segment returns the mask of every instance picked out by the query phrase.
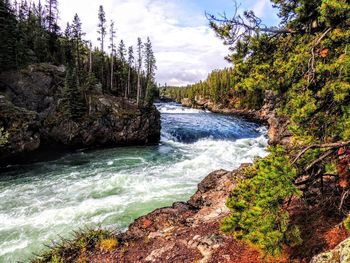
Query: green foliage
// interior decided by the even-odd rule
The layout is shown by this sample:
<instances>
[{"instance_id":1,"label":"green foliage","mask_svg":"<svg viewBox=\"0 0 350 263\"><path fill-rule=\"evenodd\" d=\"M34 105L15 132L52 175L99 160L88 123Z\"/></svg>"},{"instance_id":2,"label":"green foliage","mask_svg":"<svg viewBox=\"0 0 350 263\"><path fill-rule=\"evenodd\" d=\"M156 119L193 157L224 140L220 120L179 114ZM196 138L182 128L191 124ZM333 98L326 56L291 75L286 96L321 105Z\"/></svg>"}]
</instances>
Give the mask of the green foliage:
<instances>
[{"instance_id":1,"label":"green foliage","mask_svg":"<svg viewBox=\"0 0 350 263\"><path fill-rule=\"evenodd\" d=\"M147 85L146 100L147 105L152 105L155 98L157 98L159 96L158 92L158 88L156 87L154 83L150 82L148 86Z\"/></svg>"},{"instance_id":2,"label":"green foliage","mask_svg":"<svg viewBox=\"0 0 350 263\"><path fill-rule=\"evenodd\" d=\"M328 26L336 27L338 26L345 25L349 23L349 17L350 7L348 1L344 0L322 0L322 6L321 4L320 10L321 16L320 21L324 23Z\"/></svg>"},{"instance_id":3,"label":"green foliage","mask_svg":"<svg viewBox=\"0 0 350 263\"><path fill-rule=\"evenodd\" d=\"M3 127L0 127L0 147L3 145L7 143L8 137L9 136L8 132L5 132Z\"/></svg>"},{"instance_id":4,"label":"green foliage","mask_svg":"<svg viewBox=\"0 0 350 263\"><path fill-rule=\"evenodd\" d=\"M85 262L87 252L91 251L94 249L99 249L105 251L110 251L114 249L118 246L118 241L116 235L112 232L107 230L99 229L95 230L89 229L81 232L75 232L73 240L62 240L61 242L50 248L50 250L45 252L37 257L30 262L35 263L66 263Z\"/></svg>"},{"instance_id":5,"label":"green foliage","mask_svg":"<svg viewBox=\"0 0 350 263\"><path fill-rule=\"evenodd\" d=\"M262 106L263 98L263 83L261 82L257 83L253 77L241 78L238 77L247 75L247 71L241 68L245 65L237 64L235 68L228 68L220 70L216 70L210 73L205 81L183 87L164 87L163 96L172 98L180 102L182 98L187 98L191 100L209 99L216 103L219 103L227 107L242 108L252 108L257 109ZM262 76L257 73L256 72L256 76ZM259 72L264 69L259 68Z\"/></svg>"},{"instance_id":6,"label":"green foliage","mask_svg":"<svg viewBox=\"0 0 350 263\"><path fill-rule=\"evenodd\" d=\"M63 258L62 258L58 256L54 255L51 260L50 263L64 263L64 262Z\"/></svg>"},{"instance_id":7,"label":"green foliage","mask_svg":"<svg viewBox=\"0 0 350 263\"><path fill-rule=\"evenodd\" d=\"M284 243L295 243L298 238L298 230L295 228L290 228L288 224L289 220L288 212L283 209L283 205L293 196L301 194L293 184L292 181L296 174L296 169L292 167L284 149L280 147L275 148L270 148L270 156L256 161L252 167L248 168L245 172L248 178L240 181L233 191L226 205L230 208L231 212L230 216L226 217L222 223L221 229L225 232L232 232L237 239L242 239L251 243L259 247L268 254L275 255L279 254Z\"/></svg>"},{"instance_id":8,"label":"green foliage","mask_svg":"<svg viewBox=\"0 0 350 263\"><path fill-rule=\"evenodd\" d=\"M73 69L69 67L67 70L66 74L64 94L65 102L65 107L66 113L68 117L73 119L74 120L78 120L86 113L87 109L86 102L82 90L78 85L76 69L74 67Z\"/></svg>"},{"instance_id":9,"label":"green foliage","mask_svg":"<svg viewBox=\"0 0 350 263\"><path fill-rule=\"evenodd\" d=\"M350 140L350 106L348 105L346 105L342 107L342 113L343 113L340 120L337 124L337 128L338 132L337 132L343 140Z\"/></svg>"},{"instance_id":10,"label":"green foliage","mask_svg":"<svg viewBox=\"0 0 350 263\"><path fill-rule=\"evenodd\" d=\"M16 46L12 44L16 42L16 35L17 21L14 13L8 1L0 1L0 32L1 36L0 47L0 72L14 67L16 66L16 60L14 59L16 56Z\"/></svg>"}]
</instances>

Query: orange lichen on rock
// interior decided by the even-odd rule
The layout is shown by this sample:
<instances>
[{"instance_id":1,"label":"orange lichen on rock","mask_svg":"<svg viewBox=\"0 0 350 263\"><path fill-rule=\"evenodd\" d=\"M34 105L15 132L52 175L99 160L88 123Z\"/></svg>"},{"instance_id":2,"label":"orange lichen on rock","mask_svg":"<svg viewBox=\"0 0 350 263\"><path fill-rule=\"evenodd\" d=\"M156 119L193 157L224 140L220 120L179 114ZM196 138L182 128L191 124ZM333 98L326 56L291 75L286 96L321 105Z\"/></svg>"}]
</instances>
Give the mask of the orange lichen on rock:
<instances>
[{"instance_id":1,"label":"orange lichen on rock","mask_svg":"<svg viewBox=\"0 0 350 263\"><path fill-rule=\"evenodd\" d=\"M329 248L332 249L337 246L340 242L344 240L349 236L349 232L345 229L343 225L336 225L336 226L332 228L328 231L325 234L325 239L327 243Z\"/></svg>"},{"instance_id":2,"label":"orange lichen on rock","mask_svg":"<svg viewBox=\"0 0 350 263\"><path fill-rule=\"evenodd\" d=\"M145 227L145 229L150 227L152 225L152 221L148 219L146 219L143 221L143 225L142 225L144 229Z\"/></svg>"}]
</instances>

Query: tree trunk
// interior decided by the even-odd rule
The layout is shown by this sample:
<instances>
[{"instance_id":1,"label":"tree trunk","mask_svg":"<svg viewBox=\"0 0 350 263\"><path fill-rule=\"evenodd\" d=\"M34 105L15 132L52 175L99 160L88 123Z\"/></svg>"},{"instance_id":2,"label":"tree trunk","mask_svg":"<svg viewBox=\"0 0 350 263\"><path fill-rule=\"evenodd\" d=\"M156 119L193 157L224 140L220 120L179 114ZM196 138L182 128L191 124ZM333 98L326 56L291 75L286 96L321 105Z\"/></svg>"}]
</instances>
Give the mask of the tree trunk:
<instances>
[{"instance_id":1,"label":"tree trunk","mask_svg":"<svg viewBox=\"0 0 350 263\"><path fill-rule=\"evenodd\" d=\"M149 80L150 79L148 74L146 79L145 94L145 98L147 99L148 94L148 90Z\"/></svg>"},{"instance_id":2,"label":"tree trunk","mask_svg":"<svg viewBox=\"0 0 350 263\"><path fill-rule=\"evenodd\" d=\"M131 72L131 68L129 65L128 74L128 80L127 87L125 91L125 98L127 99L129 96L130 92L130 88Z\"/></svg>"},{"instance_id":3,"label":"tree trunk","mask_svg":"<svg viewBox=\"0 0 350 263\"><path fill-rule=\"evenodd\" d=\"M92 70L92 52L91 47L90 45L89 58L89 73L91 76Z\"/></svg>"},{"instance_id":4,"label":"tree trunk","mask_svg":"<svg viewBox=\"0 0 350 263\"><path fill-rule=\"evenodd\" d=\"M138 70L138 74L137 85L137 105L140 105L141 91L141 85L140 74L140 70Z\"/></svg>"},{"instance_id":5,"label":"tree trunk","mask_svg":"<svg viewBox=\"0 0 350 263\"><path fill-rule=\"evenodd\" d=\"M76 61L76 73L77 81L77 85L80 86L79 74L80 72L80 57L79 46L79 42L80 41L76 40L76 52L77 56Z\"/></svg>"},{"instance_id":6,"label":"tree trunk","mask_svg":"<svg viewBox=\"0 0 350 263\"><path fill-rule=\"evenodd\" d=\"M111 93L113 90L113 79L114 71L113 66L114 68L114 63L113 54L111 57L111 73L110 80L111 84L110 82L111 86Z\"/></svg>"}]
</instances>

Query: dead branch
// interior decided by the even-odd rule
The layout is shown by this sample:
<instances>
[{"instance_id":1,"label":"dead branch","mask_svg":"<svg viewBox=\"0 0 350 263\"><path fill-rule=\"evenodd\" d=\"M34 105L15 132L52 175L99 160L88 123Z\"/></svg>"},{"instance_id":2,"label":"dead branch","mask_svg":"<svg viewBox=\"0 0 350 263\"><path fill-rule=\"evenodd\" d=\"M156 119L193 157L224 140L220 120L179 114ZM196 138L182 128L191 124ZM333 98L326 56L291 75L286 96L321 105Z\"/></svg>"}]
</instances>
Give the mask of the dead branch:
<instances>
[{"instance_id":1,"label":"dead branch","mask_svg":"<svg viewBox=\"0 0 350 263\"><path fill-rule=\"evenodd\" d=\"M304 185L310 182L311 180L311 179L309 176L307 179L299 182L295 182L294 184L295 186L299 186Z\"/></svg>"},{"instance_id":2,"label":"dead branch","mask_svg":"<svg viewBox=\"0 0 350 263\"><path fill-rule=\"evenodd\" d=\"M306 86L309 86L314 79L315 73L315 69L314 65L315 61L315 49L319 44L321 41L328 33L332 28L328 28L316 41L314 45L312 46L311 51L311 58L309 59L308 66L308 85Z\"/></svg>"},{"instance_id":3,"label":"dead branch","mask_svg":"<svg viewBox=\"0 0 350 263\"><path fill-rule=\"evenodd\" d=\"M301 181L297 181L293 183L296 186L301 186L306 184L312 182L311 177L313 176L307 176L306 179L305 179ZM340 177L336 174L323 174L321 173L317 175L316 174L315 179L318 179L318 177L322 179L327 176L332 177Z\"/></svg>"},{"instance_id":4,"label":"dead branch","mask_svg":"<svg viewBox=\"0 0 350 263\"><path fill-rule=\"evenodd\" d=\"M309 171L312 167L323 160L328 157L335 152L334 151L332 148L331 150L329 150L322 155L318 158L315 160L305 168L305 171Z\"/></svg>"},{"instance_id":5,"label":"dead branch","mask_svg":"<svg viewBox=\"0 0 350 263\"><path fill-rule=\"evenodd\" d=\"M296 31L287 28L269 27L263 24L261 19L255 15L253 11L245 11L242 15L238 13L239 6L236 1L233 1L234 7L233 14L232 18L228 18L225 13L221 14L217 16L210 14L206 12L205 14L210 23L210 25L216 32L219 37L223 39L225 44L228 45L234 46L234 44L240 40L253 35L258 35L261 33L272 34L276 35L283 34L289 34L296 33Z\"/></svg>"},{"instance_id":6,"label":"dead branch","mask_svg":"<svg viewBox=\"0 0 350 263\"><path fill-rule=\"evenodd\" d=\"M341 199L341 201L338 209L340 210L338 211L341 211L345 200L346 200L349 194L349 190L345 190L347 191L343 192Z\"/></svg>"},{"instance_id":7,"label":"dead branch","mask_svg":"<svg viewBox=\"0 0 350 263\"><path fill-rule=\"evenodd\" d=\"M325 176L334 177L339 177L339 175L337 174L323 174L322 177L327 177Z\"/></svg>"},{"instance_id":8,"label":"dead branch","mask_svg":"<svg viewBox=\"0 0 350 263\"><path fill-rule=\"evenodd\" d=\"M323 144L314 144L307 147L302 150L294 159L291 164L295 164L297 160L305 154L308 150L313 149L322 149L326 148L335 149L346 146L350 145L350 141L346 141L344 142L329 143Z\"/></svg>"}]
</instances>

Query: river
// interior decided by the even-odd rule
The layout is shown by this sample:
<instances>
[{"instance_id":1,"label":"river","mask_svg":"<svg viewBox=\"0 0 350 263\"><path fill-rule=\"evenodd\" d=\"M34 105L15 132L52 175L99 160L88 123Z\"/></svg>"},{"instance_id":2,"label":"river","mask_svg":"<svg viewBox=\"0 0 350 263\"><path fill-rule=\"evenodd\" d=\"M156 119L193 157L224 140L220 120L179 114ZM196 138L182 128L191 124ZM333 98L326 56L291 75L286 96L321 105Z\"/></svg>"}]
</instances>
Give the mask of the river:
<instances>
[{"instance_id":1,"label":"river","mask_svg":"<svg viewBox=\"0 0 350 263\"><path fill-rule=\"evenodd\" d=\"M162 123L161 142L157 146L137 147L125 147L88 151L82 151L71 154L67 154L56 160L24 165L14 166L0 174L0 262L27 261L34 253L38 253L59 236L69 237L72 232L81 228L101 226L107 228L123 230L136 218L157 208L170 205L176 201L186 201L196 190L197 184L209 173L220 168L230 170L236 168L242 163L250 162L257 156L265 156L267 147L266 128L235 117L222 115L194 109L185 108L173 103L161 103L156 105L160 111Z\"/></svg>"}]
</instances>

